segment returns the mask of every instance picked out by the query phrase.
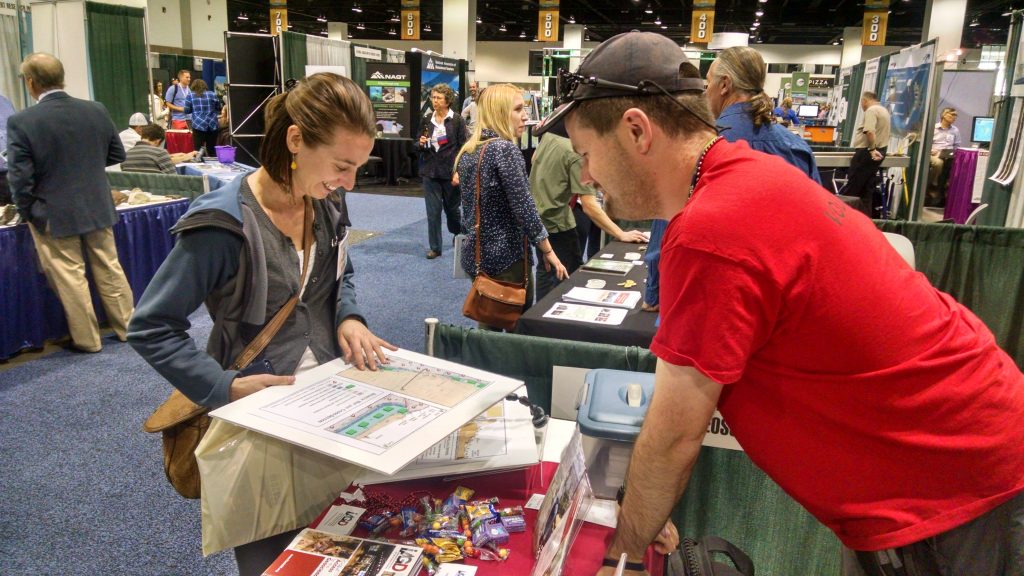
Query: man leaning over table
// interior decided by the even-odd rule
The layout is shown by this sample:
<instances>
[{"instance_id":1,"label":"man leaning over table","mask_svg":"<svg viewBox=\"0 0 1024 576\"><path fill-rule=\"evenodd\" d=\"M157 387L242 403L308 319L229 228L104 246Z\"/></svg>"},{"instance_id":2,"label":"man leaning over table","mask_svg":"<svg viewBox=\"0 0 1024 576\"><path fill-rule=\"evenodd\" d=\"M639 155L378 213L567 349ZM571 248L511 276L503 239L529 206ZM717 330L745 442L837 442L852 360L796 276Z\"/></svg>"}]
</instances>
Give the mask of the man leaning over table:
<instances>
[{"instance_id":1,"label":"man leaning over table","mask_svg":"<svg viewBox=\"0 0 1024 576\"><path fill-rule=\"evenodd\" d=\"M104 168L125 160L125 153L112 120L102 104L73 98L64 91L64 70L60 61L52 55L35 52L24 59L20 69L29 93L38 103L11 117L8 122L9 183L19 214L29 225L41 266L52 289L56 292L64 307L74 350L97 353L101 348L100 334L85 273L84 250L109 322L119 340L126 341L127 324L133 310L132 292L118 259L113 232L117 217Z\"/></svg>"},{"instance_id":2,"label":"man leaning over table","mask_svg":"<svg viewBox=\"0 0 1024 576\"><path fill-rule=\"evenodd\" d=\"M711 417L717 407L751 460L841 540L847 574L890 575L894 566L909 567L903 575L1021 576L1024 565L1024 376L975 315L907 265L868 218L853 210L783 160L719 138L706 104L698 71L672 40L656 34L633 32L609 38L587 56L559 106L538 129L540 133L564 127L583 160L582 182L601 185L625 218L670 218L662 247L661 324L650 350L658 357L655 392L632 454L617 530L608 547L602 576L611 575L622 552L628 555L627 575L644 573L640 560L686 487Z\"/></svg>"}]
</instances>

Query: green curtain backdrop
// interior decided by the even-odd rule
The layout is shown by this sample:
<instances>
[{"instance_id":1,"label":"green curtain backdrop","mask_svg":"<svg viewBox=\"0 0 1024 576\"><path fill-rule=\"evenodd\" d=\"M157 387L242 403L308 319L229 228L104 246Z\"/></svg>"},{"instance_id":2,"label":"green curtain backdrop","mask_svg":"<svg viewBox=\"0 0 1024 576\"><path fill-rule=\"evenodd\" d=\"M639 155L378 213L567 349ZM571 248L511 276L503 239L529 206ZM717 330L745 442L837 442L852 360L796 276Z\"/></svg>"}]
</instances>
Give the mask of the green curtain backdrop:
<instances>
[{"instance_id":1,"label":"green curtain backdrop","mask_svg":"<svg viewBox=\"0 0 1024 576\"><path fill-rule=\"evenodd\" d=\"M86 2L87 40L94 99L106 106L116 126L120 129L126 128L132 112L148 112L148 60L144 27L144 9L90 2Z\"/></svg>"},{"instance_id":2,"label":"green curtain backdrop","mask_svg":"<svg viewBox=\"0 0 1024 576\"><path fill-rule=\"evenodd\" d=\"M976 314L995 335L997 343L1024 369L1024 263L1024 229L890 221L875 221L880 230L905 235L914 245L917 270L923 273L936 288L949 294ZM893 287L894 295L899 287Z\"/></svg>"},{"instance_id":3,"label":"green curtain backdrop","mask_svg":"<svg viewBox=\"0 0 1024 576\"><path fill-rule=\"evenodd\" d=\"M300 80L305 77L305 67L308 61L307 54L306 39L306 35L292 32L285 31L281 33L281 39L283 62L283 80L294 79Z\"/></svg>"}]
</instances>

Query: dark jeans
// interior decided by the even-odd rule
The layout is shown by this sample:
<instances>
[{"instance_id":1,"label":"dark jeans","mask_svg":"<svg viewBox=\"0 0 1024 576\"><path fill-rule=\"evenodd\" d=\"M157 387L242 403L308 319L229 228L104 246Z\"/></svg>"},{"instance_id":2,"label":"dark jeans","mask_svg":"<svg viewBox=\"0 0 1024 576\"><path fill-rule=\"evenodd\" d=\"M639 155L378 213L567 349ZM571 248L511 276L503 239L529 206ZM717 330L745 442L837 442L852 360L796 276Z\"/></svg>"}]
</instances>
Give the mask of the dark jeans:
<instances>
[{"instance_id":1,"label":"dark jeans","mask_svg":"<svg viewBox=\"0 0 1024 576\"><path fill-rule=\"evenodd\" d=\"M576 221L576 230L578 239L581 249L585 255L583 261L589 260L603 247L601 244L601 228L594 224L584 211L581 205L577 204L573 209L574 217Z\"/></svg>"},{"instance_id":2,"label":"dark jeans","mask_svg":"<svg viewBox=\"0 0 1024 576\"><path fill-rule=\"evenodd\" d=\"M860 197L866 213L870 217L876 217L878 213L874 208L880 204L875 199L877 188L877 172L887 152L884 148L877 148L883 155L882 160L876 161L872 159L869 151L865 148L857 148L853 156L847 173L848 181L844 194L848 196Z\"/></svg>"},{"instance_id":3,"label":"dark jeans","mask_svg":"<svg viewBox=\"0 0 1024 576\"><path fill-rule=\"evenodd\" d=\"M852 552L844 550L843 576L1024 576L1024 492L1009 501L970 522L933 537L899 548L877 552Z\"/></svg>"},{"instance_id":4,"label":"dark jeans","mask_svg":"<svg viewBox=\"0 0 1024 576\"><path fill-rule=\"evenodd\" d=\"M215 156L216 154L215 146L217 145L217 141L218 131L205 131L193 130L192 134L194 144L194 148L197 152L205 145L205 156Z\"/></svg>"},{"instance_id":5,"label":"dark jeans","mask_svg":"<svg viewBox=\"0 0 1024 576\"><path fill-rule=\"evenodd\" d=\"M301 530L292 530L287 532L250 543L235 547L234 551L239 572L239 576L261 576L266 569L289 544Z\"/></svg>"},{"instance_id":6,"label":"dark jeans","mask_svg":"<svg viewBox=\"0 0 1024 576\"><path fill-rule=\"evenodd\" d=\"M7 172L0 172L0 205L12 204L13 202L7 179Z\"/></svg>"},{"instance_id":7,"label":"dark jeans","mask_svg":"<svg viewBox=\"0 0 1024 576\"><path fill-rule=\"evenodd\" d=\"M566 231L549 234L548 239L556 255L569 274L575 272L582 263L581 249L575 228ZM536 300L539 301L560 283L554 270L546 271L543 256L540 250L536 248Z\"/></svg>"},{"instance_id":8,"label":"dark jeans","mask_svg":"<svg viewBox=\"0 0 1024 576\"><path fill-rule=\"evenodd\" d=\"M441 213L443 209L447 223L448 231L454 235L462 232L460 208L460 191L451 183L450 179L444 179L423 177L423 182L428 224L428 240L430 250L439 254L442 253Z\"/></svg>"},{"instance_id":9,"label":"dark jeans","mask_svg":"<svg viewBox=\"0 0 1024 576\"><path fill-rule=\"evenodd\" d=\"M524 261L521 259L512 264L510 267L500 273L488 276L494 279L508 282L521 283L526 279L526 297L523 309L524 314L531 307L534 301L534 291L535 289L533 280L526 272ZM502 329L494 326L488 325L482 322L478 322L478 328L490 331L502 331Z\"/></svg>"}]
</instances>

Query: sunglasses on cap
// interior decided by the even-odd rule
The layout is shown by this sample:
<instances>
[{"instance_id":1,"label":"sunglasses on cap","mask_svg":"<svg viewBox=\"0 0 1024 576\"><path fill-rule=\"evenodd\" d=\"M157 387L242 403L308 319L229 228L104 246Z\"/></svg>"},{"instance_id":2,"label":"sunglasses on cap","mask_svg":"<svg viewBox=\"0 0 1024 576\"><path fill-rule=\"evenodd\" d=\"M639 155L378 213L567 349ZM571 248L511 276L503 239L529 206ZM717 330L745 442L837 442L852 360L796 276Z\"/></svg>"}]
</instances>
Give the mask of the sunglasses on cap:
<instances>
[{"instance_id":1,"label":"sunglasses on cap","mask_svg":"<svg viewBox=\"0 0 1024 576\"><path fill-rule=\"evenodd\" d=\"M625 84L602 79L596 76L586 76L563 69L559 69L556 79L556 106L576 101L608 97L635 95L666 96L676 105L695 117L701 122L717 132L717 127L695 112L688 106L679 100L671 93L657 83L649 80L642 80L636 85ZM681 87L685 90L704 91L704 80L699 78L680 78ZM578 94L582 87L593 87L598 94Z\"/></svg>"}]
</instances>

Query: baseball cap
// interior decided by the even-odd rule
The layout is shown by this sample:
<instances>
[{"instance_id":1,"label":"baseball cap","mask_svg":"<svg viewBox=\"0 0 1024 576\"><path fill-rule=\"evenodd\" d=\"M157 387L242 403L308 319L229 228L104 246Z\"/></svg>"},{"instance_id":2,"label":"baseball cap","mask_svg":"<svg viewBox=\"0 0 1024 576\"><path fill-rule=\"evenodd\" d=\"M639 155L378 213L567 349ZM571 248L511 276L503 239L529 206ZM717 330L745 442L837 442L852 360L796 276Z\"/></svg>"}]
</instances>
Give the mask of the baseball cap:
<instances>
[{"instance_id":1,"label":"baseball cap","mask_svg":"<svg viewBox=\"0 0 1024 576\"><path fill-rule=\"evenodd\" d=\"M682 77L680 68L689 61L682 50L673 40L659 34L647 32L627 32L613 37L602 43L585 58L575 74L560 72L558 94L561 104L533 130L538 135L549 131L565 136L564 119L577 105L579 101L609 97L618 97L634 95L660 95L694 90L704 91L704 79L697 77Z\"/></svg>"},{"instance_id":2,"label":"baseball cap","mask_svg":"<svg viewBox=\"0 0 1024 576\"><path fill-rule=\"evenodd\" d=\"M144 126L149 124L144 114L140 112L135 112L137 113L132 114L129 120L128 126Z\"/></svg>"}]
</instances>

